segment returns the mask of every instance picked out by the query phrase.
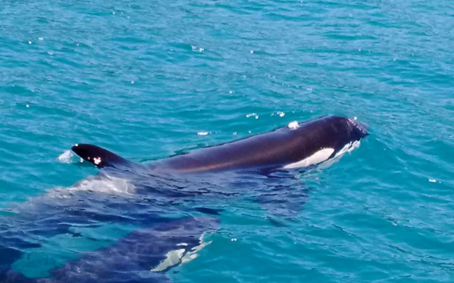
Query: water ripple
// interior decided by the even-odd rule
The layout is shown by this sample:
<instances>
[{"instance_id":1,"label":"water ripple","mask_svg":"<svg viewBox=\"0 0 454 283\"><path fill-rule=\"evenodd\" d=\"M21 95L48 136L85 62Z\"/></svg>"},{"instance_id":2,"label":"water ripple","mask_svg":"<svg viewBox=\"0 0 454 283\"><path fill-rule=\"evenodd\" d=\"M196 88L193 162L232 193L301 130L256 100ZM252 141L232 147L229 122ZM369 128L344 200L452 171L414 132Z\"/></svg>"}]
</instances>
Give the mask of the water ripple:
<instances>
[{"instance_id":1,"label":"water ripple","mask_svg":"<svg viewBox=\"0 0 454 283\"><path fill-rule=\"evenodd\" d=\"M234 181L224 177L214 183L197 180L183 181L165 185L167 180L157 180L151 186L158 190L165 188L202 195L201 204L209 204L213 195L222 200L214 206L222 209L220 230L210 238L214 243L202 250L202 256L180 267L171 277L177 282L356 282L423 281L452 282L453 200L452 194L454 169L453 116L453 6L449 1L430 3L423 1L373 1L366 3L354 0L328 1L194 1L134 3L130 1L26 2L3 0L0 9L0 130L0 197L1 215L28 213L13 210L14 203L22 203L31 197L38 197L29 205L45 206L39 197L56 188L65 191L96 172L93 168L58 162L58 156L75 143L88 142L106 147L132 160L144 162L273 129L295 120L303 120L327 114L355 116L369 125L371 134L361 147L329 168L301 174L297 179L283 177L276 183L258 179ZM78 213L94 216L93 223L82 223L76 234L82 231L93 240L82 241L54 238L49 245L29 257L31 261L47 262L45 268L74 257L74 251L90 250L107 244L129 232L132 227L120 226L91 231L89 226L115 219L128 223L140 220L155 207L161 213L166 203L162 198L141 196L125 202L120 196L102 197L85 192L79 196L89 210L80 212L69 202L51 202L42 222L53 223L52 212L59 208L69 214ZM256 196L279 192L288 197L297 192L302 203L297 213L278 196L266 207L253 200ZM20 233L21 223L6 223L8 231L17 225L17 233L1 236L10 243L23 242L42 226L37 225ZM175 201L175 205L191 205L190 200ZM30 274L44 272L30 267ZM245 117L255 112L259 119ZM24 251L31 247L16 247Z\"/></svg>"}]
</instances>

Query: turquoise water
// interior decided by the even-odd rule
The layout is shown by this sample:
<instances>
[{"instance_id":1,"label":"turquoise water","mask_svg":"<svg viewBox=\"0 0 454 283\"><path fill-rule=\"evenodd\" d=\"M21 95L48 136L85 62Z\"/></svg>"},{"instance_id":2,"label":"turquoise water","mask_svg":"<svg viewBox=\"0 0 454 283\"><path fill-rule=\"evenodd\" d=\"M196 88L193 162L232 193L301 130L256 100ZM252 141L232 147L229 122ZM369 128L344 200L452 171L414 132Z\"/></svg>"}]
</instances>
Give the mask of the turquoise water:
<instances>
[{"instance_id":1,"label":"turquoise water","mask_svg":"<svg viewBox=\"0 0 454 283\"><path fill-rule=\"evenodd\" d=\"M454 129L454 5L448 1L292 1L156 1L142 2L120 1L5 1L0 3L0 205L7 216L13 204L27 201L57 187L68 188L76 182L96 174L96 169L57 159L75 143L87 142L106 147L133 161L144 162L270 130L296 120L305 120L328 114L338 114L355 117L368 124L371 134L358 149L329 168L300 174L300 182L291 183L296 191L311 188L300 213L280 220L286 225L274 225L268 217L280 218L271 210L239 197L223 199L220 229L208 238L212 243L201 251L198 258L177 268L170 276L176 282L452 282L454 278L454 226L453 217ZM38 276L81 251L96 249L101 245L85 238L55 237L38 253L31 250L14 267L30 276ZM111 225L102 230L86 231L92 238L121 237L128 228Z\"/></svg>"}]
</instances>

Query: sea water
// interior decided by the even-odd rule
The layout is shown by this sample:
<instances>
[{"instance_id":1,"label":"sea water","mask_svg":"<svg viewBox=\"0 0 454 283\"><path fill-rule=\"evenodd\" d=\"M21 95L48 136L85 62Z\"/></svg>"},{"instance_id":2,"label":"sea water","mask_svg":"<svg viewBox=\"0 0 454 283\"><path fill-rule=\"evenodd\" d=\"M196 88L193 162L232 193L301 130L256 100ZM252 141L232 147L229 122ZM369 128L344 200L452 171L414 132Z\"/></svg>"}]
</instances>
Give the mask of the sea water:
<instances>
[{"instance_id":1,"label":"sea water","mask_svg":"<svg viewBox=\"0 0 454 283\"><path fill-rule=\"evenodd\" d=\"M74 143L92 143L109 149L133 161L145 163L171 155L268 131L292 122L333 114L355 117L369 126L370 134L360 147L328 168L295 174L296 182L281 180L297 193L307 193L297 212L282 214L277 205L264 206L247 195L262 188L263 182L254 182L237 190L241 195L223 200L220 229L208 237L212 243L200 251L197 258L171 271L172 280L179 282L454 282L454 180L454 6L451 1L389 0L213 1L72 1L2 0L0 4L0 203L3 218L15 213L11 207L56 190L72 189L75 183L98 173L92 166L78 166L78 159L67 152ZM78 256L77 252L94 250L105 244L80 238L62 236L49 239L50 243L37 251L29 250L13 267L31 277L44 276L48 270ZM87 232L92 239L121 238L132 228L113 225ZM124 183L114 184L84 184L95 188L114 188L121 191ZM233 191L237 187L220 183L215 186L217 190ZM276 200L287 198L276 193ZM105 213L101 202L98 213Z\"/></svg>"}]
</instances>

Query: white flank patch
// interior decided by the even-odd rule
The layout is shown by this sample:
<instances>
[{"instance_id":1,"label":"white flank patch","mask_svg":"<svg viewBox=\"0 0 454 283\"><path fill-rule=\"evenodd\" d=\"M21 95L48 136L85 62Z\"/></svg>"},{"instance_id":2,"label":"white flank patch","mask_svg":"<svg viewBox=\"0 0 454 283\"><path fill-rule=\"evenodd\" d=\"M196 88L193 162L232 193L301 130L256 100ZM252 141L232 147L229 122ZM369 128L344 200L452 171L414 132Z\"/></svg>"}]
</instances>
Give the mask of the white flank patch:
<instances>
[{"instance_id":1,"label":"white flank patch","mask_svg":"<svg viewBox=\"0 0 454 283\"><path fill-rule=\"evenodd\" d=\"M174 266L180 263L183 264L189 262L198 257L197 253L201 250L206 246L212 243L212 241L207 242L203 241L204 235L203 233L199 240L199 245L192 248L190 251L186 252L186 249L179 249L170 251L166 254L166 258L157 266L150 271L154 272L158 272L166 270L170 267ZM180 243L176 245L179 247L187 246L187 243Z\"/></svg>"},{"instance_id":2,"label":"white flank patch","mask_svg":"<svg viewBox=\"0 0 454 283\"><path fill-rule=\"evenodd\" d=\"M212 243L212 241L208 241L208 242L203 241L203 234L200 238L200 244L197 246L191 249L191 251L187 253L182 257L181 262L183 264L189 262L198 257L197 251L198 252L208 245Z\"/></svg>"},{"instance_id":3,"label":"white flank patch","mask_svg":"<svg viewBox=\"0 0 454 283\"><path fill-rule=\"evenodd\" d=\"M334 163L338 161L341 157L343 155L346 153L349 153L360 146L360 141L355 141L345 145L339 152L337 152L335 156L328 161L320 165L321 168L326 168L330 166Z\"/></svg>"},{"instance_id":4,"label":"white flank patch","mask_svg":"<svg viewBox=\"0 0 454 283\"><path fill-rule=\"evenodd\" d=\"M157 272L163 271L172 266L174 266L179 263L180 263L185 251L185 249L177 249L179 250L175 250L169 251L166 255L166 257L158 266L150 271Z\"/></svg>"},{"instance_id":5,"label":"white flank patch","mask_svg":"<svg viewBox=\"0 0 454 283\"><path fill-rule=\"evenodd\" d=\"M325 148L318 151L312 155L298 162L294 163L284 166L285 169L297 168L306 167L324 162L325 161L333 154L334 150L333 148Z\"/></svg>"}]
</instances>

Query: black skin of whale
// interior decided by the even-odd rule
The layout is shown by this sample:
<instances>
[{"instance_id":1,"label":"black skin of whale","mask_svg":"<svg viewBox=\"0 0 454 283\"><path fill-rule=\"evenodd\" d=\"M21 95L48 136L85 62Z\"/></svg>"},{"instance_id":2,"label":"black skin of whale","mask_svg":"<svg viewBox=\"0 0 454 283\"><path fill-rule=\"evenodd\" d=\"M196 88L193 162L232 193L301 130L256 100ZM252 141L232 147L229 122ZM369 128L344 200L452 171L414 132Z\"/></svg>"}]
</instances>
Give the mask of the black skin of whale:
<instances>
[{"instance_id":1,"label":"black skin of whale","mask_svg":"<svg viewBox=\"0 0 454 283\"><path fill-rule=\"evenodd\" d=\"M198 245L198 238L205 232L215 230L219 222L213 216L217 215L218 211L203 207L194 209L210 217L201 218L187 217L175 219L167 218L162 215L134 214L134 204L128 203L118 209L129 213L122 219L119 212L111 213L112 219L105 219L106 215L95 215L85 212L85 205L69 200L60 207L50 205L44 197L36 208L21 216L19 223L25 226L12 229L0 230L0 282L23 283L94 282L171 282L164 272L150 272L151 268L162 262L166 253L179 248L179 243L187 243L187 251ZM329 116L302 123L295 129L284 127L273 131L232 142L196 150L186 154L171 157L144 165L129 161L105 149L90 144L80 144L73 147L73 151L83 159L112 172L122 172L121 176L127 176L130 172L143 171L155 172L161 175L183 175L209 172L213 173L239 170L254 171L279 169L286 165L294 163L304 159L323 148L334 148L331 158L348 143L360 140L369 134L364 126L344 117ZM65 233L71 233L67 223L82 224L90 223L92 219L99 223L122 222L128 223L130 218L139 219L137 224L143 228L136 230L112 245L67 262L63 266L50 270L50 278L29 278L11 269L11 264L22 256L22 250L39 247L37 243L29 242L20 235L16 237L14 233L23 230L41 237L50 237ZM167 199L171 204L176 198L185 197L184 192L164 192L164 196L152 192L150 198L157 197ZM79 193L77 197L95 202L98 196L87 193ZM67 207L74 205L74 209L60 211L61 207ZM4 227L15 227L6 221ZM150 189L150 185L146 185L144 191ZM167 207L176 211L181 208ZM54 220L53 214L60 215ZM192 199L196 195L187 195Z\"/></svg>"},{"instance_id":2,"label":"black skin of whale","mask_svg":"<svg viewBox=\"0 0 454 283\"><path fill-rule=\"evenodd\" d=\"M188 173L215 172L231 170L270 169L282 167L302 160L312 155L323 148L333 148L334 150L330 158L334 157L346 144L360 140L368 135L366 127L350 119L339 116L330 116L301 123L296 129L283 127L267 133L257 135L232 142L200 149L184 154L168 158L148 165L153 171L172 173ZM77 144L71 148L79 156L100 168L107 167L115 167L134 166L133 163L105 149L89 144Z\"/></svg>"}]
</instances>

